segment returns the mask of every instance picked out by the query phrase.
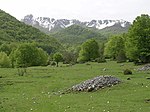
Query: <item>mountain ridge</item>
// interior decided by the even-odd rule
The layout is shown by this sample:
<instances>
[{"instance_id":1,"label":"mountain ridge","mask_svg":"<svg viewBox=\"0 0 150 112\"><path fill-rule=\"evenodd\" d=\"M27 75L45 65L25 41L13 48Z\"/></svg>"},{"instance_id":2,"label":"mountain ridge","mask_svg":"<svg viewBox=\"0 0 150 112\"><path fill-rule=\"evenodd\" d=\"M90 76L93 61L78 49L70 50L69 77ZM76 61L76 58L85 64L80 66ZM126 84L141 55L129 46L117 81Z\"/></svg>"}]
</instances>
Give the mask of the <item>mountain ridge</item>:
<instances>
[{"instance_id":1,"label":"mountain ridge","mask_svg":"<svg viewBox=\"0 0 150 112\"><path fill-rule=\"evenodd\" d=\"M74 19L68 20L70 19L57 19L46 17L39 17L35 18L31 13L30 15L26 15L21 21L29 25L33 25L32 26L45 31L46 32L58 31L58 30L67 28L68 27L72 25L79 25L83 27L96 29L98 30L102 30L102 29L111 27L117 25L121 27L119 28L130 28L128 27L132 24L130 22L123 20L96 20L86 21L82 21Z\"/></svg>"}]
</instances>

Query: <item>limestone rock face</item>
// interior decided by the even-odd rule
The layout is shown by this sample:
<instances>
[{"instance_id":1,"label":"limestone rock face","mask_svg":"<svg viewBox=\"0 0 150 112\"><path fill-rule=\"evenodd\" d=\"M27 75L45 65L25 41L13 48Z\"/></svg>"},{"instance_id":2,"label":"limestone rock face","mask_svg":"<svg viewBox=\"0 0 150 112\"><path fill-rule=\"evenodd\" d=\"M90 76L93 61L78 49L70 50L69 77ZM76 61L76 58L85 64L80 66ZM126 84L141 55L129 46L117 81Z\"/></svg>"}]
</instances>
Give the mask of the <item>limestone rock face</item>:
<instances>
[{"instance_id":1,"label":"limestone rock face","mask_svg":"<svg viewBox=\"0 0 150 112\"><path fill-rule=\"evenodd\" d=\"M31 14L27 15L20 21L24 22L24 23L40 29L42 28L46 30L47 31L57 31L61 29L64 29L72 25L77 25L88 28L92 28L100 30L102 29L114 27L115 28L126 28L128 29L131 24L130 22L123 20L96 20L86 21L82 21L75 19L58 19L47 17L35 17Z\"/></svg>"}]
</instances>

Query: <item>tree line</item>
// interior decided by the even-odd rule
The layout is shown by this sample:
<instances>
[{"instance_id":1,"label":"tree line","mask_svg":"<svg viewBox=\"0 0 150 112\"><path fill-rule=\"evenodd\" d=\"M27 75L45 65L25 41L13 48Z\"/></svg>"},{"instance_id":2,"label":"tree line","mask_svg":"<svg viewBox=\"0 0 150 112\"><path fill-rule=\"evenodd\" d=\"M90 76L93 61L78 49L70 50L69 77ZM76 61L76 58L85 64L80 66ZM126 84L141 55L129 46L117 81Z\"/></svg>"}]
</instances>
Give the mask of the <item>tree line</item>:
<instances>
[{"instance_id":1,"label":"tree line","mask_svg":"<svg viewBox=\"0 0 150 112\"><path fill-rule=\"evenodd\" d=\"M141 14L143 15L137 17L134 21L133 23L129 29L127 34L124 34L120 36L112 36L108 41L106 44L105 49L105 55L106 55L113 58L114 59L121 61L125 61L127 58L129 61L133 61L136 63L134 64L141 63L149 63L150 61L150 16L145 14Z\"/></svg>"}]
</instances>

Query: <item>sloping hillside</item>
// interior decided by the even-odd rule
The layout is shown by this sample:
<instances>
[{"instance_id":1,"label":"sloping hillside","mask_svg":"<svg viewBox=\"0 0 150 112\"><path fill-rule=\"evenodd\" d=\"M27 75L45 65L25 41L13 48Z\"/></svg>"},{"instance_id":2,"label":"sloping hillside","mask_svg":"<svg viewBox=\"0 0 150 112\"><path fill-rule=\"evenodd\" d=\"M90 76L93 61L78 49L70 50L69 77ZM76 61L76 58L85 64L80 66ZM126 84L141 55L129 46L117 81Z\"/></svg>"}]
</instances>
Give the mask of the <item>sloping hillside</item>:
<instances>
[{"instance_id":1,"label":"sloping hillside","mask_svg":"<svg viewBox=\"0 0 150 112\"><path fill-rule=\"evenodd\" d=\"M99 30L99 32L107 37L111 36L112 35L116 35L120 34L127 33L130 26L124 27L120 27L122 26L115 24L117 25L112 26Z\"/></svg>"},{"instance_id":2,"label":"sloping hillside","mask_svg":"<svg viewBox=\"0 0 150 112\"><path fill-rule=\"evenodd\" d=\"M82 43L88 39L94 38L95 39L98 41L103 41L107 39L99 33L95 31L82 27L78 25L73 25L56 33L50 34L52 36L58 39L61 43L66 44L74 45L78 45Z\"/></svg>"},{"instance_id":3,"label":"sloping hillside","mask_svg":"<svg viewBox=\"0 0 150 112\"><path fill-rule=\"evenodd\" d=\"M3 43L20 42L34 42L38 43L39 46L43 47L47 46L48 47L52 50L56 50L60 48L62 48L58 41L55 39L49 36L37 29L31 26L27 25L24 23L19 21L7 13L3 12L5 11L0 10L0 41L1 45Z\"/></svg>"}]
</instances>

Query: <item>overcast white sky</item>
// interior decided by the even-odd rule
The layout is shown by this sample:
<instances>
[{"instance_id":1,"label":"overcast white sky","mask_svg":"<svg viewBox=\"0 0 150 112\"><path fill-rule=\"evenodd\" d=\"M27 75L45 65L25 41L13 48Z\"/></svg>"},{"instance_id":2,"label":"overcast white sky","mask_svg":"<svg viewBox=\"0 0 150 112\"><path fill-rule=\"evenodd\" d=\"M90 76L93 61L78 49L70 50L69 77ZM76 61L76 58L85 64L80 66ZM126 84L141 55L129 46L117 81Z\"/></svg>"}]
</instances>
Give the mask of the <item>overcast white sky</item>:
<instances>
[{"instance_id":1,"label":"overcast white sky","mask_svg":"<svg viewBox=\"0 0 150 112\"><path fill-rule=\"evenodd\" d=\"M36 17L41 16L59 19L78 19L84 21L88 21L94 19L100 20L109 19L123 19L132 22L138 15L145 14L149 14L150 16L150 0L0 0L0 9L4 10L5 12L9 13L13 16L20 20L22 18L26 15L28 14L32 14Z\"/></svg>"}]
</instances>

